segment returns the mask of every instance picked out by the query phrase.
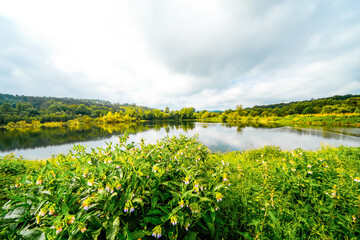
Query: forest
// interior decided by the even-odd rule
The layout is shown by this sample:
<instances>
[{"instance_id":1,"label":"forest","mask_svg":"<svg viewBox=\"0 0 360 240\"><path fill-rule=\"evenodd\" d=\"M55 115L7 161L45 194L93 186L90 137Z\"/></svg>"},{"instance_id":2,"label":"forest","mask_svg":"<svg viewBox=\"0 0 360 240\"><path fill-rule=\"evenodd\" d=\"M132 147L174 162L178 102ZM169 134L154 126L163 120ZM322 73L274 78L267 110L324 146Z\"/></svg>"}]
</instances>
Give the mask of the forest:
<instances>
[{"instance_id":1,"label":"forest","mask_svg":"<svg viewBox=\"0 0 360 240\"><path fill-rule=\"evenodd\" d=\"M167 107L163 110L126 103L122 104L118 103L112 103L108 101L93 99L83 99L25 96L7 94L0 94L0 125L11 124L20 123L19 125L33 124L34 125L55 122L67 122L71 120L89 121L95 120L101 123L115 123L145 120L207 120L220 122L231 121L236 121L240 118L245 117L283 117L291 115L324 114L335 114L360 113L360 95L337 95L332 97L315 99L286 103L282 103L258 106L254 106L250 108L243 108L241 104L237 105L236 109L229 109L225 111L197 111L192 107L185 107L180 110L171 110Z\"/></svg>"}]
</instances>

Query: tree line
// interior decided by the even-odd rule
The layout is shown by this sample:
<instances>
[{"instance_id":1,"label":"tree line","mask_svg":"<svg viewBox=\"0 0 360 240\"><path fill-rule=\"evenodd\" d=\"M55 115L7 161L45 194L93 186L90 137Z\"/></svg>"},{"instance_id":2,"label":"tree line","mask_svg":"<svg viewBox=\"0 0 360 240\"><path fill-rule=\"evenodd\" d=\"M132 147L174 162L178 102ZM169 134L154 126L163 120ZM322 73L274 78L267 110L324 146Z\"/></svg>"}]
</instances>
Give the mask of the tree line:
<instances>
[{"instance_id":1,"label":"tree line","mask_svg":"<svg viewBox=\"0 0 360 240\"><path fill-rule=\"evenodd\" d=\"M44 97L22 96L7 94L0 94L0 124L4 125L13 122L25 121L30 124L33 121L39 121L40 123L53 122L67 122L67 121L85 117L95 119L100 122L111 123L115 123L142 120L147 120L196 119L195 109L191 107L174 111L170 111L168 107L162 110L126 103L122 104L106 101L94 99L84 99L64 98Z\"/></svg>"},{"instance_id":2,"label":"tree line","mask_svg":"<svg viewBox=\"0 0 360 240\"><path fill-rule=\"evenodd\" d=\"M268 105L256 106L249 108L243 108L242 105L237 105L236 109L229 109L221 113L221 112L215 117L220 121L235 121L244 117L248 117L252 118L257 117L284 117L289 115L293 115L318 114L335 114L356 113L360 113L360 95L353 95L350 94L346 95L337 95L332 97L316 99L286 103L270 104ZM208 112L202 112L199 118L202 119L207 119L209 114Z\"/></svg>"},{"instance_id":3,"label":"tree line","mask_svg":"<svg viewBox=\"0 0 360 240\"><path fill-rule=\"evenodd\" d=\"M240 118L245 117L270 117L274 116L281 117L297 114L315 114L322 113L327 114L336 113L340 114L345 113L360 113L360 95L337 95L332 97L285 103L256 106L249 108L243 108L241 104L234 109L229 109L223 112L219 111L212 112L207 110L197 111L192 107L185 107L180 110L174 110L170 111L168 107L162 110L126 103L122 104L96 99L83 99L65 98L45 97L23 96L0 93L0 125L4 125L21 121L28 123L35 121L42 123L51 122L65 122L76 119L95 119L99 122L106 123L115 123L144 120L185 120L198 119L220 121L235 121Z\"/></svg>"}]
</instances>

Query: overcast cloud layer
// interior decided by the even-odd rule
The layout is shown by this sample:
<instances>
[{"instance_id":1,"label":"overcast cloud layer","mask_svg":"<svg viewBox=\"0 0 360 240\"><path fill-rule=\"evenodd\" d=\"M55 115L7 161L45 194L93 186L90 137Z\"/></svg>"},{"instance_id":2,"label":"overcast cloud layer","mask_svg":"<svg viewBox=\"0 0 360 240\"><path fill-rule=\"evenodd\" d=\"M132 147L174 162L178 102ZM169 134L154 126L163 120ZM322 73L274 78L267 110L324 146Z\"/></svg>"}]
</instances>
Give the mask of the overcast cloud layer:
<instances>
[{"instance_id":1,"label":"overcast cloud layer","mask_svg":"<svg viewBox=\"0 0 360 240\"><path fill-rule=\"evenodd\" d=\"M162 109L169 105L172 110L191 105L198 110L206 109L210 110L234 108L239 104L247 106L333 96L337 94L360 94L360 1L333 0L321 1L280 1L255 0L251 1L223 0L171 1L167 0L143 1L138 0L126 1L105 0L101 1L48 1L44 0L20 1L0 1L0 92L24 95L49 96L84 98L97 98L121 103L128 102Z\"/></svg>"}]
</instances>

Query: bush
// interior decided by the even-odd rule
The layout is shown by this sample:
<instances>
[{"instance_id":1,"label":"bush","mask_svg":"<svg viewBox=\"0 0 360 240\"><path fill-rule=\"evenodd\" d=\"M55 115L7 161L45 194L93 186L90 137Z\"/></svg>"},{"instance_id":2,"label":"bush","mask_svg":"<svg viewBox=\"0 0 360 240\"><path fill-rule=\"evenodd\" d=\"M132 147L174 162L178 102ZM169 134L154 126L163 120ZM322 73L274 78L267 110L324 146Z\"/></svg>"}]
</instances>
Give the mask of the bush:
<instances>
[{"instance_id":1,"label":"bush","mask_svg":"<svg viewBox=\"0 0 360 240\"><path fill-rule=\"evenodd\" d=\"M3 235L11 239L35 239L43 237L47 239L125 239L151 238L151 236L175 239L211 239L218 238L224 222L219 217L222 200L228 190L228 179L227 166L212 160L208 150L194 138L181 137L166 138L154 145L142 142L138 148L134 143L127 143L125 134L115 146L110 143L106 149L94 149L88 154L83 146L77 146L66 155L61 155L50 161L42 168L23 176L11 189L9 193L12 200L5 204L6 214L1 221Z\"/></svg>"}]
</instances>

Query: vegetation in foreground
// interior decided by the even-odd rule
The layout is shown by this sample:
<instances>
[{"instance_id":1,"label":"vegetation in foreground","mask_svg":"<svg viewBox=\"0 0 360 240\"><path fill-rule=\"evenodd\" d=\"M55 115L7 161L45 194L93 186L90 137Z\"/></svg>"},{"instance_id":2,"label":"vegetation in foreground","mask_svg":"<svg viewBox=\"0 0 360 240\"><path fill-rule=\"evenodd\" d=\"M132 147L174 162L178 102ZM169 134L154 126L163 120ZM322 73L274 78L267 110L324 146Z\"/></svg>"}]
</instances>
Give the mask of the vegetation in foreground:
<instances>
[{"instance_id":1,"label":"vegetation in foreground","mask_svg":"<svg viewBox=\"0 0 360 240\"><path fill-rule=\"evenodd\" d=\"M0 165L3 170L17 165L28 164L25 171L14 171L6 173L3 191L7 193L5 198L1 199L3 207L0 223L1 237L11 239L37 239L44 237L52 239L187 239L355 239L360 233L359 221L360 215L360 189L360 147L326 147L317 151L305 151L298 149L291 151L282 151L276 147L269 146L261 149L221 154L211 154L206 147L199 143L196 138L165 138L154 145L142 143L138 145L126 142L126 136L122 136L118 144L109 144L106 149L94 149L88 154L82 146L75 146L72 152L41 163L17 160L10 157L0 160Z\"/></svg>"}]
</instances>

